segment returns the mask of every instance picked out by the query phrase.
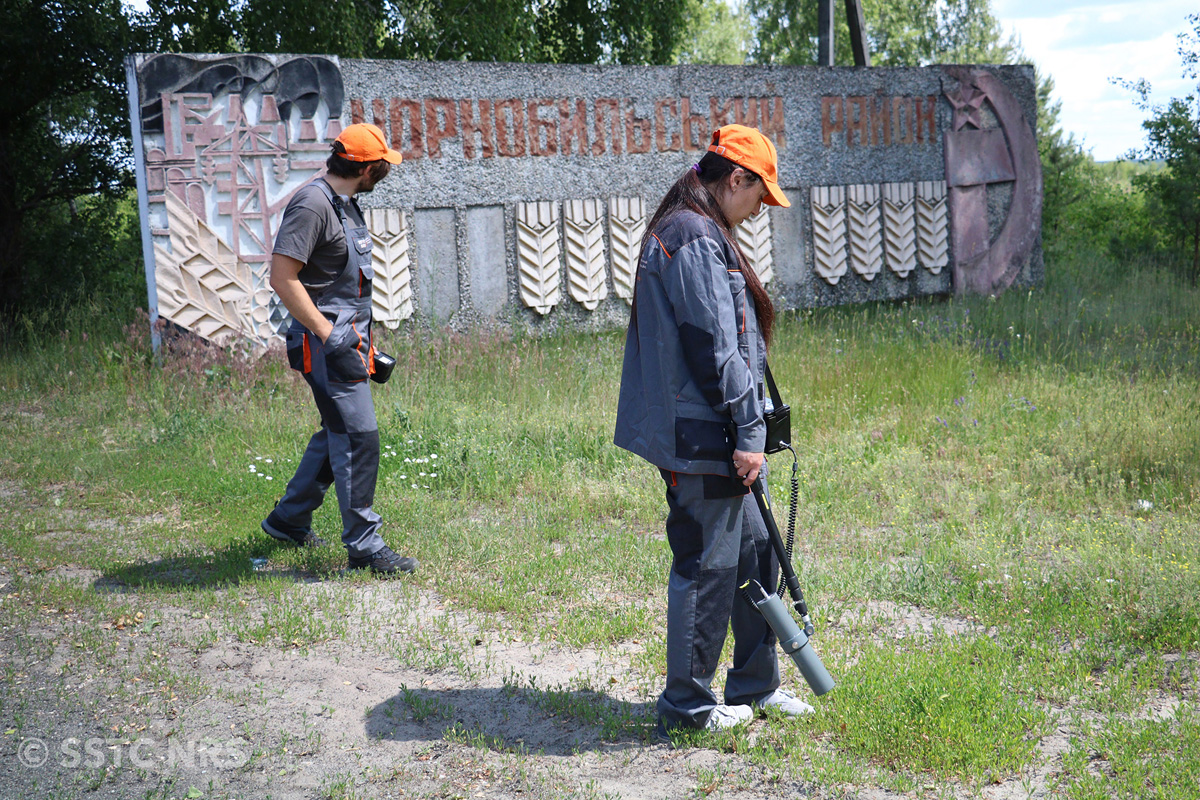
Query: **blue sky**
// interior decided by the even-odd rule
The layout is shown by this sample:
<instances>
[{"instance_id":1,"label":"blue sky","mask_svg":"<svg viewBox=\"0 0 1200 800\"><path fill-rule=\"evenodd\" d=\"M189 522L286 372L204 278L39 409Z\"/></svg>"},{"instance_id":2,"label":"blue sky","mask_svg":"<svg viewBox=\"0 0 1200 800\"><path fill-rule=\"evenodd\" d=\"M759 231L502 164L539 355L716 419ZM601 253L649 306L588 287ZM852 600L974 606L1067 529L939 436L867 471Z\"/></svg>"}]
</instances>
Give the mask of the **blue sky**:
<instances>
[{"instance_id":1,"label":"blue sky","mask_svg":"<svg viewBox=\"0 0 1200 800\"><path fill-rule=\"evenodd\" d=\"M1150 0L1146 2L1103 2L1095 0L993 0L993 11L1007 31L1017 34L1026 55L1055 80L1055 96L1062 101L1062 128L1075 134L1099 161L1117 158L1144 141L1140 125L1145 115L1133 105L1133 94L1110 83L1109 78L1148 79L1154 90L1152 99L1159 102L1195 91L1195 82L1182 79L1176 35L1189 29L1185 15L1200 11L1198 0Z\"/></svg>"}]
</instances>

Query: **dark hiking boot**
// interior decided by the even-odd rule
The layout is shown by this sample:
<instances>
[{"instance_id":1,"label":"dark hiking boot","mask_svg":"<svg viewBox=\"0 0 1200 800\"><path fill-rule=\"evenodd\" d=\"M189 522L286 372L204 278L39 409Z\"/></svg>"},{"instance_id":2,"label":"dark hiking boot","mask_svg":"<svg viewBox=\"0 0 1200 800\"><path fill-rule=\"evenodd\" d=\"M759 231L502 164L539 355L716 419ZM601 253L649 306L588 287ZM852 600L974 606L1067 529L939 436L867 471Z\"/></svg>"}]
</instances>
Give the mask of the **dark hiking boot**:
<instances>
[{"instance_id":1,"label":"dark hiking boot","mask_svg":"<svg viewBox=\"0 0 1200 800\"><path fill-rule=\"evenodd\" d=\"M261 524L262 530L276 540L302 547L318 547L323 546L327 543L310 530L289 525L283 522L272 512Z\"/></svg>"},{"instance_id":2,"label":"dark hiking boot","mask_svg":"<svg viewBox=\"0 0 1200 800\"><path fill-rule=\"evenodd\" d=\"M349 556L349 569L368 569L377 574L394 575L413 572L418 566L417 560L411 557L400 556L385 545L378 551L368 556L359 557Z\"/></svg>"}]
</instances>

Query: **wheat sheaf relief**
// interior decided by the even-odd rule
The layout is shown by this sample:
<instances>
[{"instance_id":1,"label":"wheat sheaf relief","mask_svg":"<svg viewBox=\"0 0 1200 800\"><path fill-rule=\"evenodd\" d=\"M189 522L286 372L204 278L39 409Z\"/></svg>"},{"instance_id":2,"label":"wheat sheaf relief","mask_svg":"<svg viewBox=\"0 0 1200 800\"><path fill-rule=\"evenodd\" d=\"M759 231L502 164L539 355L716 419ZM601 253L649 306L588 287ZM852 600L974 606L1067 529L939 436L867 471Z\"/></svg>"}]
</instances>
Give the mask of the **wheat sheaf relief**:
<instances>
[{"instance_id":1,"label":"wheat sheaf relief","mask_svg":"<svg viewBox=\"0 0 1200 800\"><path fill-rule=\"evenodd\" d=\"M914 185L910 183L888 183L882 185L882 199L885 257L888 267L900 277L904 279L917 266L916 257L916 222L914 200Z\"/></svg>"},{"instance_id":2,"label":"wheat sheaf relief","mask_svg":"<svg viewBox=\"0 0 1200 800\"><path fill-rule=\"evenodd\" d=\"M757 214L749 217L735 228L736 240L763 285L767 284L774 278L771 230L769 214L765 207Z\"/></svg>"},{"instance_id":3,"label":"wheat sheaf relief","mask_svg":"<svg viewBox=\"0 0 1200 800\"><path fill-rule=\"evenodd\" d=\"M603 207L600 199L568 200L564 205L564 230L566 242L566 261L569 296L589 311L595 310L601 301L607 297L608 291L606 280L603 227Z\"/></svg>"},{"instance_id":4,"label":"wheat sheaf relief","mask_svg":"<svg viewBox=\"0 0 1200 800\"><path fill-rule=\"evenodd\" d=\"M161 244L155 243L155 279L160 316L220 345L231 337L254 336L259 332L251 315L252 271L219 236L171 191L165 193L168 222L169 249Z\"/></svg>"},{"instance_id":5,"label":"wheat sheaf relief","mask_svg":"<svg viewBox=\"0 0 1200 800\"><path fill-rule=\"evenodd\" d=\"M609 223L613 285L615 294L632 305L635 278L640 256L641 239L644 235L647 221L644 200L640 198L614 197L609 199Z\"/></svg>"},{"instance_id":6,"label":"wheat sheaf relief","mask_svg":"<svg viewBox=\"0 0 1200 800\"><path fill-rule=\"evenodd\" d=\"M519 293L522 303L543 316L549 313L561 298L559 267L560 248L558 226L558 209L556 204L551 202L524 202L517 205L517 230Z\"/></svg>"},{"instance_id":7,"label":"wheat sheaf relief","mask_svg":"<svg viewBox=\"0 0 1200 800\"><path fill-rule=\"evenodd\" d=\"M814 186L811 190L811 204L813 235L814 268L820 277L835 286L847 270L845 189L841 186Z\"/></svg>"},{"instance_id":8,"label":"wheat sheaf relief","mask_svg":"<svg viewBox=\"0 0 1200 800\"><path fill-rule=\"evenodd\" d=\"M389 329L397 329L402 321L410 318L413 314L411 260L406 216L398 209L369 209L365 211L366 221L373 240L372 265L375 275L372 294L373 314L375 320Z\"/></svg>"},{"instance_id":9,"label":"wheat sheaf relief","mask_svg":"<svg viewBox=\"0 0 1200 800\"><path fill-rule=\"evenodd\" d=\"M871 184L847 186L847 206L849 258L851 267L866 281L872 281L882 268L883 256L880 193L878 185Z\"/></svg>"},{"instance_id":10,"label":"wheat sheaf relief","mask_svg":"<svg viewBox=\"0 0 1200 800\"><path fill-rule=\"evenodd\" d=\"M920 264L936 275L948 264L948 218L946 200L946 185L944 181L929 181L916 183L916 204L917 255Z\"/></svg>"}]
</instances>

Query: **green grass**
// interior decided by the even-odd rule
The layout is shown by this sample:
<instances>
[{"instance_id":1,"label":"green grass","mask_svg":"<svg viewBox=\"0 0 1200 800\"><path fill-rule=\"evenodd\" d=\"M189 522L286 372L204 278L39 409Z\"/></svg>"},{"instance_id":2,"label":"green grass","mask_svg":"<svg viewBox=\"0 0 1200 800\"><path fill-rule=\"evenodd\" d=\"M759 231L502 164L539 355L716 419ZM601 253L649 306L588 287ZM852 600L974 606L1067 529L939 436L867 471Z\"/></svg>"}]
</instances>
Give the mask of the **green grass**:
<instances>
[{"instance_id":1,"label":"green grass","mask_svg":"<svg viewBox=\"0 0 1200 800\"><path fill-rule=\"evenodd\" d=\"M757 736L689 737L682 743L738 753L767 781L794 777L831 786L870 783L903 792L932 783L945 791L1009 780L1040 782L1056 797L1197 796L1196 660L1200 650L1200 293L1149 267L1133 270L1082 261L1050 266L1047 287L1000 296L782 314L770 359L793 416L802 485L796 563L819 629L814 642L840 683L811 720L771 720ZM62 618L62 636L101 663L132 670L131 657L86 621L134 619L147 636L169 636L171 613L203 621L197 652L221 640L282 649L350 639L369 616L370 577L344 574L341 550L288 551L257 533L258 522L281 491L316 419L304 386L276 354L257 360L180 342L156 366L138 329L119 335L95 317L62 324L51 316L25 322L0 358L0 567L8 576L0 624L23 633L44 617ZM377 500L389 545L422 560L422 570L395 590L408 603L429 592L473 625L471 637L632 652L627 684L652 695L660 681L668 548L661 534L665 503L655 470L611 445L623 334L546 338L384 335L383 347L400 359L391 383L374 391L384 449ZM649 723L586 676L570 687L541 687L521 675L508 682L510 694L614 737L643 741ZM478 676L472 647L446 619L388 644L382 653L425 668ZM444 723L452 712L433 697L405 688L403 717ZM447 741L511 754L511 747L489 732L450 726ZM1062 762L1047 762L1037 743L1060 728L1071 733ZM699 795L730 786L729 767L696 772ZM35 637L22 633L23 655L0 659L11 675L42 651ZM180 694L204 689L140 664L137 669ZM336 542L340 523L332 502L314 522L321 536ZM777 513L785 519L787 459L774 460ZM15 678L6 678L0 701L10 714L22 706ZM100 576L85 586L56 576L80 568ZM321 607L304 606L312 582L324 585ZM352 783L338 775L324 791L343 797ZM1175 711L1163 719L1147 715L1164 703ZM801 681L784 658L786 681Z\"/></svg>"}]
</instances>

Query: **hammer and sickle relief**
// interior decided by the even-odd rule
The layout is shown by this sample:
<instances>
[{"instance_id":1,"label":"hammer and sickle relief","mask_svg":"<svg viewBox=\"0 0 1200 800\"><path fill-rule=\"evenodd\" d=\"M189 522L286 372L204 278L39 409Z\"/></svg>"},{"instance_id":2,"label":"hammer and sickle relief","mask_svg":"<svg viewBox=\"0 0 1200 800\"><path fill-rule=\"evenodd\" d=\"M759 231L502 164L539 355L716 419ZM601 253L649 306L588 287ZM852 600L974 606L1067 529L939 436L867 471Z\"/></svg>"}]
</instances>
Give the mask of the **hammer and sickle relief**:
<instances>
[{"instance_id":1,"label":"hammer and sickle relief","mask_svg":"<svg viewBox=\"0 0 1200 800\"><path fill-rule=\"evenodd\" d=\"M944 68L958 86L944 93L954 110L952 126L943 139L953 252L953 282L957 293L997 294L1010 286L1024 268L1040 234L1042 203L1042 176L1035 134L1018 101L1001 81L987 71L958 67ZM990 239L987 203L987 185L1012 182L1012 195L1005 221L994 239ZM981 111L986 101L993 111L999 127L985 128Z\"/></svg>"}]
</instances>

